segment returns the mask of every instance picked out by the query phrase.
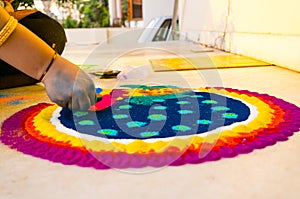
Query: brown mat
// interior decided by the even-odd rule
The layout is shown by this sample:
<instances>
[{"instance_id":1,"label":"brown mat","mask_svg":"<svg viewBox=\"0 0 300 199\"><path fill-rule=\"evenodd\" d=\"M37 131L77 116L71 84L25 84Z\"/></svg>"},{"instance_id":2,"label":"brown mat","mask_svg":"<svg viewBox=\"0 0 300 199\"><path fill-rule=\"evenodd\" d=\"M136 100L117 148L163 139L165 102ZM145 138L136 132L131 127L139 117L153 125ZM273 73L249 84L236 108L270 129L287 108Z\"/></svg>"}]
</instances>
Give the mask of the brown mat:
<instances>
[{"instance_id":1,"label":"brown mat","mask_svg":"<svg viewBox=\"0 0 300 199\"><path fill-rule=\"evenodd\" d=\"M157 59L149 60L155 72L163 71L186 70L205 69L228 68L247 67L268 66L272 65L272 64L258 60L248 57L238 55L234 55L230 54L231 55L211 56L204 56L181 58L175 58Z\"/></svg>"}]
</instances>

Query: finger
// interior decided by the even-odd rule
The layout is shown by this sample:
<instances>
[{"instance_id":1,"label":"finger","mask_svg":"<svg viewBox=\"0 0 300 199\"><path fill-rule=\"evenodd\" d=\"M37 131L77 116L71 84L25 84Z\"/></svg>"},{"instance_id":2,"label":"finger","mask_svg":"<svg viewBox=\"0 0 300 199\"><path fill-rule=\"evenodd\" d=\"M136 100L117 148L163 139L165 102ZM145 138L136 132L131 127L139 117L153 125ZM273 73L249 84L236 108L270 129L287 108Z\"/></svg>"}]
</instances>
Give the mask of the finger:
<instances>
[{"instance_id":1,"label":"finger","mask_svg":"<svg viewBox=\"0 0 300 199\"><path fill-rule=\"evenodd\" d=\"M68 103L67 109L68 107L71 111L72 109L72 105L73 107L72 100L71 98Z\"/></svg>"},{"instance_id":2,"label":"finger","mask_svg":"<svg viewBox=\"0 0 300 199\"><path fill-rule=\"evenodd\" d=\"M89 92L88 96L89 94L89 98L91 105L94 105L96 103L97 99L96 93L95 90L90 92Z\"/></svg>"},{"instance_id":3,"label":"finger","mask_svg":"<svg viewBox=\"0 0 300 199\"><path fill-rule=\"evenodd\" d=\"M89 100L90 98L91 105L95 104L97 98L96 94L96 90L95 86L93 82L92 81L89 87L88 94Z\"/></svg>"},{"instance_id":4,"label":"finger","mask_svg":"<svg viewBox=\"0 0 300 199\"><path fill-rule=\"evenodd\" d=\"M73 98L72 103L73 101L72 106L72 110L79 110L77 111L81 110L80 111L86 110L85 111L91 106L91 102L88 96L86 94L80 97Z\"/></svg>"},{"instance_id":5,"label":"finger","mask_svg":"<svg viewBox=\"0 0 300 199\"><path fill-rule=\"evenodd\" d=\"M82 98L79 100L78 101L79 106L80 110L86 110L90 108L92 104L90 99L89 96L86 95L86 96Z\"/></svg>"},{"instance_id":6,"label":"finger","mask_svg":"<svg viewBox=\"0 0 300 199\"><path fill-rule=\"evenodd\" d=\"M66 101L54 100L52 101L61 107L66 108L67 106L67 105Z\"/></svg>"},{"instance_id":7,"label":"finger","mask_svg":"<svg viewBox=\"0 0 300 199\"><path fill-rule=\"evenodd\" d=\"M80 110L78 100L80 100L80 98L77 98L73 97L72 102L72 104L71 109L77 111L79 111Z\"/></svg>"}]
</instances>

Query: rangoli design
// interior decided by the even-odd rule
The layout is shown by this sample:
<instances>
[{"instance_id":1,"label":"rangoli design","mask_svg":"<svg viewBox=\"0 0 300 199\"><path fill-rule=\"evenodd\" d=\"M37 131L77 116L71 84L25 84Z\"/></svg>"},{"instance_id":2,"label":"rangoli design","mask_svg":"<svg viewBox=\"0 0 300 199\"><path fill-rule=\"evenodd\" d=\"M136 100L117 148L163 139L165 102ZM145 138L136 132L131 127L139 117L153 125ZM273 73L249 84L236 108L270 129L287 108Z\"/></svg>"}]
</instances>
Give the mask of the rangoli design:
<instances>
[{"instance_id":1,"label":"rangoli design","mask_svg":"<svg viewBox=\"0 0 300 199\"><path fill-rule=\"evenodd\" d=\"M272 145L279 141L284 141L295 132L299 131L300 125L299 117L300 113L300 108L281 99L265 94L228 88L207 88L189 89L167 86L126 85L117 89L109 90L97 89L98 102L87 111L72 112L68 109L63 109L53 104L41 103L22 110L14 114L3 123L0 139L3 143L14 149L33 156L69 165L75 165L99 169L120 168L135 168L173 166L177 166L185 164L195 164L243 154Z\"/></svg>"}]
</instances>

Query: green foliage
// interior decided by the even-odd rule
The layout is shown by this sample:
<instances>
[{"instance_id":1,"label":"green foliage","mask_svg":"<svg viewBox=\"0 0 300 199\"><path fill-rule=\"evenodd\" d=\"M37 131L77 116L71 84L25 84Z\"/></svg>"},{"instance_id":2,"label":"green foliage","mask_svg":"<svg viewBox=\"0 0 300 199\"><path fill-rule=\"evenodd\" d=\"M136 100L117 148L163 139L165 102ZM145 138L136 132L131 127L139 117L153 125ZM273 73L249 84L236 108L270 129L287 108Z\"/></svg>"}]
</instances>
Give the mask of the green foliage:
<instances>
[{"instance_id":1,"label":"green foliage","mask_svg":"<svg viewBox=\"0 0 300 199\"><path fill-rule=\"evenodd\" d=\"M79 8L79 12L81 17L79 22L78 22L70 17L67 18L62 24L64 28L88 28L105 27L109 27L110 23L109 13L108 6L108 0L88 0L90 1L82 0L77 0L76 3ZM62 1L66 1L64 0L60 0L62 4Z\"/></svg>"},{"instance_id":2,"label":"green foliage","mask_svg":"<svg viewBox=\"0 0 300 199\"><path fill-rule=\"evenodd\" d=\"M79 8L80 8L79 12L82 17L79 22L78 22L70 17L69 17L62 23L63 27L68 28L86 28L105 27L109 27L110 23L110 19L108 7L108 0L88 0L90 1L82 0L54 0L59 6L69 2L74 3L76 3ZM34 5L34 0L14 0L12 4L12 5L16 10L19 6L29 7L33 7Z\"/></svg>"},{"instance_id":3,"label":"green foliage","mask_svg":"<svg viewBox=\"0 0 300 199\"><path fill-rule=\"evenodd\" d=\"M92 0L88 1L78 1L80 7L80 13L83 16L80 21L78 27L83 28L87 28L104 27L108 27L110 23L109 19L108 0Z\"/></svg>"},{"instance_id":4,"label":"green foliage","mask_svg":"<svg viewBox=\"0 0 300 199\"><path fill-rule=\"evenodd\" d=\"M15 10L20 6L23 6L27 8L28 7L33 7L34 5L34 0L14 0L11 4ZM67 3L65 2L70 2L74 3L77 1L75 0L55 0L58 4Z\"/></svg>"},{"instance_id":5,"label":"green foliage","mask_svg":"<svg viewBox=\"0 0 300 199\"><path fill-rule=\"evenodd\" d=\"M75 3L79 0L54 0L56 1L58 5L69 2L74 3Z\"/></svg>"},{"instance_id":6,"label":"green foliage","mask_svg":"<svg viewBox=\"0 0 300 199\"><path fill-rule=\"evenodd\" d=\"M11 4L15 10L20 6L29 7L33 7L34 3L34 0L14 0Z\"/></svg>"},{"instance_id":7,"label":"green foliage","mask_svg":"<svg viewBox=\"0 0 300 199\"><path fill-rule=\"evenodd\" d=\"M77 21L73 19L69 16L69 18L68 16L66 20L65 18L65 20L62 24L63 27L66 28L77 28L78 26Z\"/></svg>"}]
</instances>

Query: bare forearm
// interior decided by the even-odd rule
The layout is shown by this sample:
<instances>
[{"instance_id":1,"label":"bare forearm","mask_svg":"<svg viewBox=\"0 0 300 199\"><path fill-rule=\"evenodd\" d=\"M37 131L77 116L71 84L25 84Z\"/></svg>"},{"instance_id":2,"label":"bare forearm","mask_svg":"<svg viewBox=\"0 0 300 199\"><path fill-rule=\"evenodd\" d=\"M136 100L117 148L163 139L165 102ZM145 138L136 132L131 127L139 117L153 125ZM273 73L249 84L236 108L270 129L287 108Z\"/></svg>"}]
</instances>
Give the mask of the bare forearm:
<instances>
[{"instance_id":1,"label":"bare forearm","mask_svg":"<svg viewBox=\"0 0 300 199\"><path fill-rule=\"evenodd\" d=\"M40 79L40 78L51 60L54 53L54 50L50 48L47 44L34 34L30 31L20 24L18 24L16 28L9 38L8 38L0 48L0 59L1 59L18 69L28 75L36 79ZM3 28L9 19L9 15L4 9L0 7L0 28Z\"/></svg>"},{"instance_id":2,"label":"bare forearm","mask_svg":"<svg viewBox=\"0 0 300 199\"><path fill-rule=\"evenodd\" d=\"M63 107L67 107L71 109L80 110L87 110L95 101L95 87L93 82L88 75L74 64L60 56L53 56L55 52L51 47L30 31L20 24L16 25L15 21L10 19L10 15L2 8L0 6L0 30L5 27L1 33L0 44L0 58L26 74L38 80L41 79L43 84L50 99L54 102ZM10 33L12 32L7 30L14 30L10 36ZM8 21L13 23L7 23ZM6 28L8 27L14 27L12 28Z\"/></svg>"}]
</instances>

